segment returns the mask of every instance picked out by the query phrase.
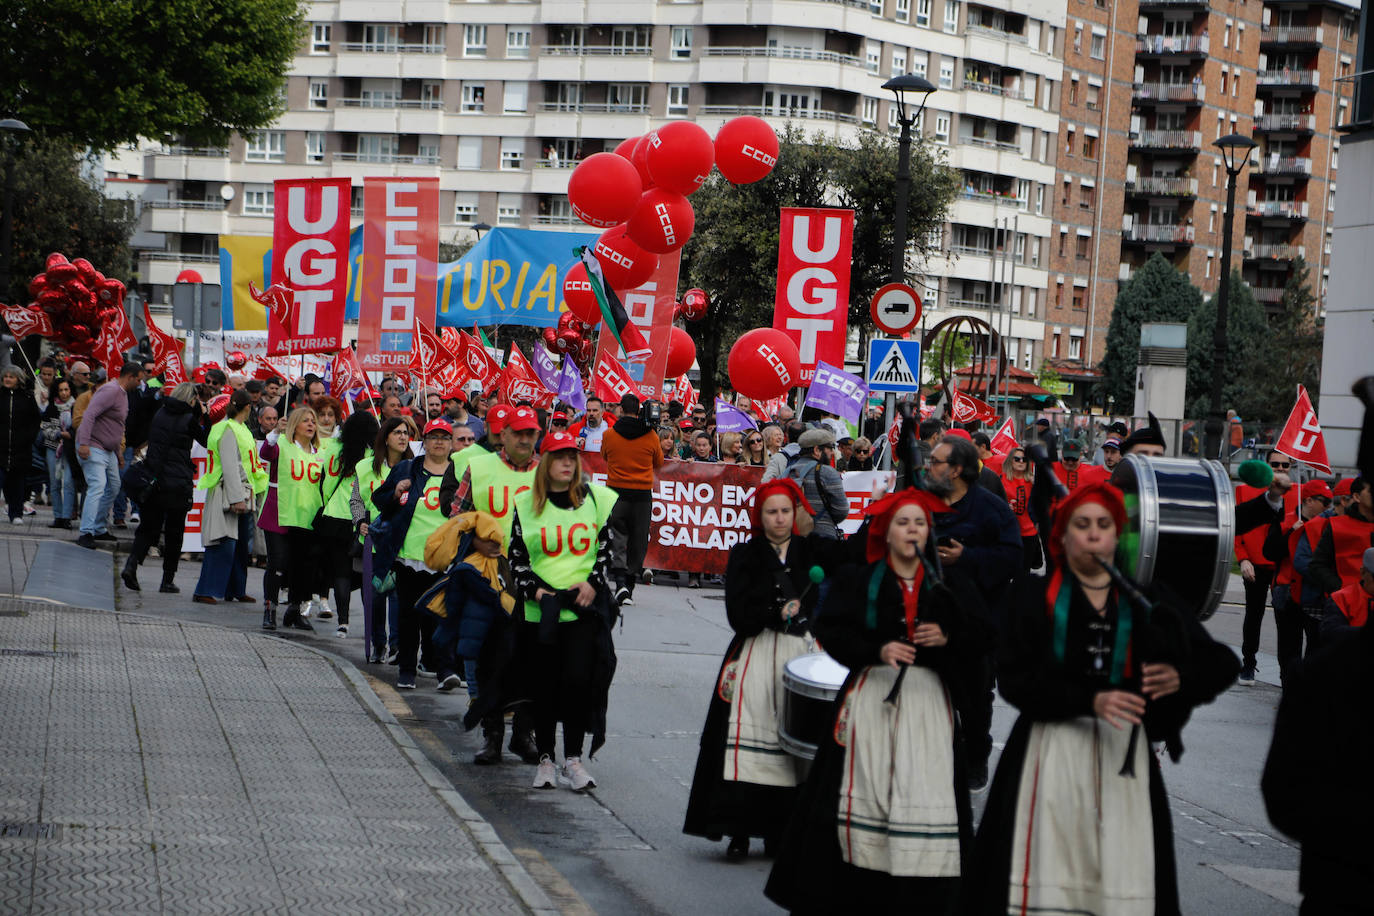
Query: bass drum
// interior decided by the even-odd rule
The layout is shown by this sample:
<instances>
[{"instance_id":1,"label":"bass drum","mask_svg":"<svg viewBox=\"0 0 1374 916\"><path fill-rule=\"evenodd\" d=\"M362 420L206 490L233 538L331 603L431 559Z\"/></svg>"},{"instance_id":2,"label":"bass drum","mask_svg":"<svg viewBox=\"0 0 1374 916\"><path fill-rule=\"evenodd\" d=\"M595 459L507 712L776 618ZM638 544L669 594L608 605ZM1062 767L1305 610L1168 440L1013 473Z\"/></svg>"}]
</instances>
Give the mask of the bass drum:
<instances>
[{"instance_id":1,"label":"bass drum","mask_svg":"<svg viewBox=\"0 0 1374 916\"><path fill-rule=\"evenodd\" d=\"M1151 457L1130 454L1114 470L1110 481L1124 493L1128 527L1118 543L1117 567L1140 584L1163 583L1204 621L1211 617L1223 598L1232 563L1235 508L1232 484L1223 466L1218 461Z\"/></svg>"},{"instance_id":2,"label":"bass drum","mask_svg":"<svg viewBox=\"0 0 1374 916\"><path fill-rule=\"evenodd\" d=\"M848 674L848 669L823 652L799 656L785 665L782 679L785 693L779 731L779 744L788 753L805 760L814 760L819 744L832 729L835 713L834 702Z\"/></svg>"}]
</instances>

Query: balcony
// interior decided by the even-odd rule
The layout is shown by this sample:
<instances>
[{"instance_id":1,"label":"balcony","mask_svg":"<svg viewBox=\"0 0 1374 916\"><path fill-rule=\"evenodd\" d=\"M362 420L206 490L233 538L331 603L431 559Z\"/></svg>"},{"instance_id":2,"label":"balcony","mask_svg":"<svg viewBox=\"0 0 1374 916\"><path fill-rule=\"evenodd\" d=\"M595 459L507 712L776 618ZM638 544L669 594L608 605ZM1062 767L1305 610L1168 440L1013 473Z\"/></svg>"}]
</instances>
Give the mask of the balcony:
<instances>
[{"instance_id":1,"label":"balcony","mask_svg":"<svg viewBox=\"0 0 1374 916\"><path fill-rule=\"evenodd\" d=\"M1137 40L1136 53L1138 57L1187 56L1205 57L1209 51L1209 36L1177 36L1147 35Z\"/></svg>"},{"instance_id":2,"label":"balcony","mask_svg":"<svg viewBox=\"0 0 1374 916\"><path fill-rule=\"evenodd\" d=\"M1252 293L1256 301L1268 305L1281 303L1285 290L1281 287L1268 287L1256 286L1251 288Z\"/></svg>"},{"instance_id":3,"label":"balcony","mask_svg":"<svg viewBox=\"0 0 1374 916\"><path fill-rule=\"evenodd\" d=\"M1305 255L1304 246L1282 243L1280 244L1256 244L1244 253L1247 261L1290 262L1297 258Z\"/></svg>"},{"instance_id":4,"label":"balcony","mask_svg":"<svg viewBox=\"0 0 1374 916\"><path fill-rule=\"evenodd\" d=\"M1308 157L1285 157L1274 155L1260 156L1257 170L1261 175L1270 176L1310 176L1312 172L1312 160Z\"/></svg>"},{"instance_id":5,"label":"balcony","mask_svg":"<svg viewBox=\"0 0 1374 916\"><path fill-rule=\"evenodd\" d=\"M988 138L971 136L962 136L958 139L960 144L968 145L1007 152L1020 153L1022 148L1019 143L1008 141L1002 141Z\"/></svg>"},{"instance_id":6,"label":"balcony","mask_svg":"<svg viewBox=\"0 0 1374 916\"><path fill-rule=\"evenodd\" d=\"M446 53L446 45L441 43L363 42L347 42L341 44L339 50L344 52L363 53L406 54L436 54L441 55Z\"/></svg>"},{"instance_id":7,"label":"balcony","mask_svg":"<svg viewBox=\"0 0 1374 916\"><path fill-rule=\"evenodd\" d=\"M1174 198L1189 198L1196 197L1198 190L1198 182L1197 178L1181 177L1142 177L1125 183L1125 190L1128 195L1151 197Z\"/></svg>"},{"instance_id":8,"label":"balcony","mask_svg":"<svg viewBox=\"0 0 1374 916\"><path fill-rule=\"evenodd\" d=\"M1258 201L1247 205L1246 211L1248 216L1264 219L1285 220L1307 220L1309 209L1307 201L1271 201Z\"/></svg>"},{"instance_id":9,"label":"balcony","mask_svg":"<svg viewBox=\"0 0 1374 916\"><path fill-rule=\"evenodd\" d=\"M440 157L436 155L416 155L346 152L334 152L331 157L334 162L397 165L419 165L438 166L440 162Z\"/></svg>"},{"instance_id":10,"label":"balcony","mask_svg":"<svg viewBox=\"0 0 1374 916\"><path fill-rule=\"evenodd\" d=\"M1205 87L1199 78L1190 83L1134 83L1132 91L1133 103L1141 106L1161 103L1180 102L1191 105L1203 103L1205 96Z\"/></svg>"},{"instance_id":11,"label":"balcony","mask_svg":"<svg viewBox=\"0 0 1374 916\"><path fill-rule=\"evenodd\" d=\"M1130 146L1135 149L1148 150L1191 151L1196 152L1201 148L1202 136L1200 131L1154 130L1142 131L1130 140Z\"/></svg>"},{"instance_id":12,"label":"balcony","mask_svg":"<svg viewBox=\"0 0 1374 916\"><path fill-rule=\"evenodd\" d=\"M989 37L998 41L1028 44L1028 40L1025 34L1009 32L1004 30L977 24L966 24L965 33L971 35L979 35Z\"/></svg>"},{"instance_id":13,"label":"balcony","mask_svg":"<svg viewBox=\"0 0 1374 916\"><path fill-rule=\"evenodd\" d=\"M1271 46L1275 47L1282 46L1289 48L1308 47L1320 47L1323 42L1323 30L1319 27L1278 27L1264 26L1260 38L1260 49Z\"/></svg>"},{"instance_id":14,"label":"balcony","mask_svg":"<svg viewBox=\"0 0 1374 916\"><path fill-rule=\"evenodd\" d=\"M1194 226L1170 224L1162 225L1145 225L1135 226L1122 230L1122 242L1126 244L1141 244L1167 247L1192 246L1194 238Z\"/></svg>"},{"instance_id":15,"label":"balcony","mask_svg":"<svg viewBox=\"0 0 1374 916\"><path fill-rule=\"evenodd\" d=\"M635 57L652 57L653 52L651 47L643 46L601 45L548 45L540 49L540 54L546 56L571 56L575 57L590 56Z\"/></svg>"},{"instance_id":16,"label":"balcony","mask_svg":"<svg viewBox=\"0 0 1374 916\"><path fill-rule=\"evenodd\" d=\"M403 99L383 96L385 97L352 98L346 97L336 98L332 100L334 107L355 108L390 109L429 110L442 110L444 106L442 100Z\"/></svg>"},{"instance_id":17,"label":"balcony","mask_svg":"<svg viewBox=\"0 0 1374 916\"><path fill-rule=\"evenodd\" d=\"M646 114L650 111L647 103L596 103L574 102L545 102L539 104L539 111L544 112L576 113L583 114Z\"/></svg>"},{"instance_id":18,"label":"balcony","mask_svg":"<svg viewBox=\"0 0 1374 916\"><path fill-rule=\"evenodd\" d=\"M1257 75L1257 89L1299 89L1309 91L1316 91L1320 84L1320 75L1318 71L1312 70L1298 70L1284 69L1259 71Z\"/></svg>"},{"instance_id":19,"label":"balcony","mask_svg":"<svg viewBox=\"0 0 1374 916\"><path fill-rule=\"evenodd\" d=\"M788 48L712 46L705 48L705 57L744 58L764 58L826 62L858 67L865 67L865 61L858 56L820 50Z\"/></svg>"},{"instance_id":20,"label":"balcony","mask_svg":"<svg viewBox=\"0 0 1374 916\"><path fill-rule=\"evenodd\" d=\"M1205 9L1210 5L1208 0L1139 0L1138 9L1142 12L1149 10L1175 10L1191 8Z\"/></svg>"},{"instance_id":21,"label":"balcony","mask_svg":"<svg viewBox=\"0 0 1374 916\"><path fill-rule=\"evenodd\" d=\"M137 254L139 262L139 275L142 283L154 285L172 285L182 271L189 268L196 270L206 279L217 283L218 265L218 255L191 254L166 251L141 251Z\"/></svg>"},{"instance_id":22,"label":"balcony","mask_svg":"<svg viewBox=\"0 0 1374 916\"><path fill-rule=\"evenodd\" d=\"M1313 114L1298 114L1280 113L1262 115L1255 120L1254 130L1258 133L1287 133L1310 134L1315 132L1316 120Z\"/></svg>"},{"instance_id":23,"label":"balcony","mask_svg":"<svg viewBox=\"0 0 1374 916\"><path fill-rule=\"evenodd\" d=\"M700 114L710 116L721 116L732 117L744 115L766 118L822 120L850 124L858 123L859 118L852 114L817 108L797 108L777 109L764 106L743 106L705 105L700 108Z\"/></svg>"}]
</instances>

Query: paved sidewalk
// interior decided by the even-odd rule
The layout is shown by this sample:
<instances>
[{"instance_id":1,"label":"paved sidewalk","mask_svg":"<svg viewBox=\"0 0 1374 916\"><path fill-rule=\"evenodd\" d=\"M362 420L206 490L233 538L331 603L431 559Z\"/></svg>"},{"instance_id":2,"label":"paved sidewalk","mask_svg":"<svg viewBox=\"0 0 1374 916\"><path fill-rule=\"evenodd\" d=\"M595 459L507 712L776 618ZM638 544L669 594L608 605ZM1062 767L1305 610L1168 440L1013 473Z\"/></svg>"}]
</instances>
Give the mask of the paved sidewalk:
<instances>
[{"instance_id":1,"label":"paved sidewalk","mask_svg":"<svg viewBox=\"0 0 1374 916\"><path fill-rule=\"evenodd\" d=\"M547 898L490 829L429 763L352 668L284 639L187 622L60 607L33 601L0 598L0 869L0 912L348 912L465 913L553 911ZM22 548L10 541L11 566Z\"/></svg>"}]
</instances>

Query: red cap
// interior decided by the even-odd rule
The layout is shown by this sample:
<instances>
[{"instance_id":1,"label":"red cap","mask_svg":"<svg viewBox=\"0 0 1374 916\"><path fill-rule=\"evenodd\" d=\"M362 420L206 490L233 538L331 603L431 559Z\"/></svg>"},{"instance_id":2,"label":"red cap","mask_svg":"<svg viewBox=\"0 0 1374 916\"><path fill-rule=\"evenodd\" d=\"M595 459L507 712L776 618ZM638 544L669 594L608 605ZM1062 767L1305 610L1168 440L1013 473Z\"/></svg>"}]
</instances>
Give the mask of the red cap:
<instances>
[{"instance_id":1,"label":"red cap","mask_svg":"<svg viewBox=\"0 0 1374 916\"><path fill-rule=\"evenodd\" d=\"M967 431L961 428L952 428L944 431L944 438L960 438L972 443L972 437Z\"/></svg>"},{"instance_id":2,"label":"red cap","mask_svg":"<svg viewBox=\"0 0 1374 916\"><path fill-rule=\"evenodd\" d=\"M561 411L555 411L551 417L551 421L562 421L566 422L568 418L567 414Z\"/></svg>"},{"instance_id":3,"label":"red cap","mask_svg":"<svg viewBox=\"0 0 1374 916\"><path fill-rule=\"evenodd\" d=\"M693 421L689 418L681 420L678 426L682 429L690 429L694 428Z\"/></svg>"},{"instance_id":4,"label":"red cap","mask_svg":"<svg viewBox=\"0 0 1374 916\"><path fill-rule=\"evenodd\" d=\"M538 431L540 428L537 415L531 407L515 407L508 415L505 422L505 426L516 431L524 431L529 430Z\"/></svg>"},{"instance_id":5,"label":"red cap","mask_svg":"<svg viewBox=\"0 0 1374 916\"><path fill-rule=\"evenodd\" d=\"M1315 498L1322 498L1330 501L1333 497L1332 489L1323 481L1319 480L1310 480L1302 486L1302 499Z\"/></svg>"},{"instance_id":6,"label":"red cap","mask_svg":"<svg viewBox=\"0 0 1374 916\"><path fill-rule=\"evenodd\" d=\"M1339 481L1336 485L1333 491L1333 495L1337 497L1351 495L1353 480L1355 478L1347 477Z\"/></svg>"},{"instance_id":7,"label":"red cap","mask_svg":"<svg viewBox=\"0 0 1374 916\"><path fill-rule=\"evenodd\" d=\"M569 433L559 431L551 433L543 438L541 451L545 456L555 452L565 450L577 450L576 441Z\"/></svg>"},{"instance_id":8,"label":"red cap","mask_svg":"<svg viewBox=\"0 0 1374 916\"><path fill-rule=\"evenodd\" d=\"M492 434L499 435L505 426L512 410L511 406L507 404L498 404L493 406L487 411L486 420Z\"/></svg>"},{"instance_id":9,"label":"red cap","mask_svg":"<svg viewBox=\"0 0 1374 916\"><path fill-rule=\"evenodd\" d=\"M429 421L425 426L422 434L422 438L430 435L434 433L442 433L451 437L452 435L452 427L448 420L441 417Z\"/></svg>"}]
</instances>

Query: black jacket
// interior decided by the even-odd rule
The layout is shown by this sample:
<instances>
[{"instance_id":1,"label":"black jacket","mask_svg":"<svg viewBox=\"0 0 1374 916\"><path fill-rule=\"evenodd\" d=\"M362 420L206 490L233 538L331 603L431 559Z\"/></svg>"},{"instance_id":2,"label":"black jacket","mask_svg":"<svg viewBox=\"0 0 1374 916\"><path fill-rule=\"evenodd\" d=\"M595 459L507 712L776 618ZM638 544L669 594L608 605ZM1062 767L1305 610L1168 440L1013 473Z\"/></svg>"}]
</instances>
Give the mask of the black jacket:
<instances>
[{"instance_id":1,"label":"black jacket","mask_svg":"<svg viewBox=\"0 0 1374 916\"><path fill-rule=\"evenodd\" d=\"M37 403L32 393L22 386L11 388L0 387L0 467L10 470L27 469L32 461L32 449L40 427L40 415Z\"/></svg>"},{"instance_id":2,"label":"black jacket","mask_svg":"<svg viewBox=\"0 0 1374 916\"><path fill-rule=\"evenodd\" d=\"M157 478L156 497L162 505L171 508L181 508L192 500L194 485L194 466L191 455L193 441L205 444L207 433L198 410L178 399L168 397L163 398L149 425L147 437L148 447L144 460Z\"/></svg>"},{"instance_id":3,"label":"black jacket","mask_svg":"<svg viewBox=\"0 0 1374 916\"><path fill-rule=\"evenodd\" d=\"M935 533L938 538L950 538L962 543L963 551L957 562L944 569L946 578L952 586L957 582L971 584L978 590L989 613L995 617L1000 616L1004 596L1014 577L1021 571L1023 551L1019 525L1005 497L1000 498L976 484L947 512L935 516ZM996 619L987 621L996 626Z\"/></svg>"},{"instance_id":4,"label":"black jacket","mask_svg":"<svg viewBox=\"0 0 1374 916\"><path fill-rule=\"evenodd\" d=\"M132 388L127 392L128 410L125 427L125 444L132 448L138 448L149 442L152 420L159 411L160 406L170 398L159 399L154 390L143 386Z\"/></svg>"}]
</instances>

